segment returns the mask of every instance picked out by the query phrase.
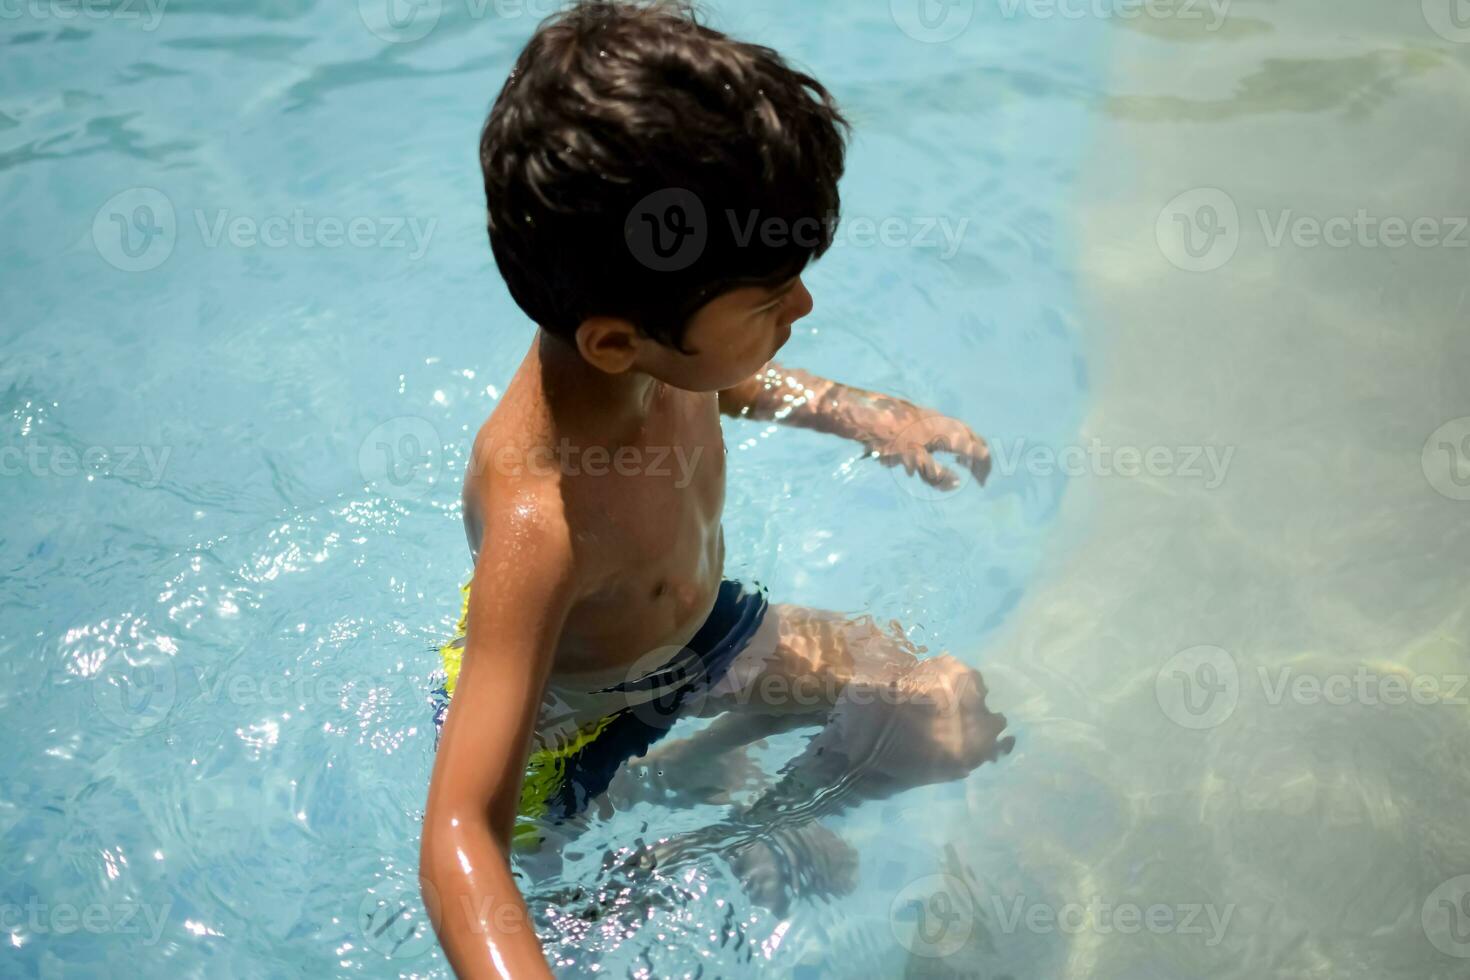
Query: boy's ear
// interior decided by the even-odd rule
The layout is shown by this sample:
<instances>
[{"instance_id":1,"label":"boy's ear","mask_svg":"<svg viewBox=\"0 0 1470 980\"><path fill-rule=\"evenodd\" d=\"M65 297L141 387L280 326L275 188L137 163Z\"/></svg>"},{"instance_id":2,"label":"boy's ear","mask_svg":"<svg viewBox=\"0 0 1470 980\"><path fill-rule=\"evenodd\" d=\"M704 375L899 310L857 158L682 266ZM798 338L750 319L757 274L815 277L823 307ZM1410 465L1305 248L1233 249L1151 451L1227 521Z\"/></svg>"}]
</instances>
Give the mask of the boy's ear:
<instances>
[{"instance_id":1,"label":"boy's ear","mask_svg":"<svg viewBox=\"0 0 1470 980\"><path fill-rule=\"evenodd\" d=\"M610 374L622 373L633 365L641 338L636 328L630 321L616 317L594 316L584 320L578 328L575 337L578 350L587 362Z\"/></svg>"}]
</instances>

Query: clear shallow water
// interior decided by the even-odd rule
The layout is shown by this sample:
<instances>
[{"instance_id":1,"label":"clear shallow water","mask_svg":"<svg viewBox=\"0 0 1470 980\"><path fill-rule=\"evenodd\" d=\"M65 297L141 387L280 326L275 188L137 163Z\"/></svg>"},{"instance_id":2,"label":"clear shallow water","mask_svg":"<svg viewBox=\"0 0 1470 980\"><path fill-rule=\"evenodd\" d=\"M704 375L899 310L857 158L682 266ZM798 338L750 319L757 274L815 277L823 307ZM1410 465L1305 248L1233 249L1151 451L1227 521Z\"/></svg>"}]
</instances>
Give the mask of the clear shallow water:
<instances>
[{"instance_id":1,"label":"clear shallow water","mask_svg":"<svg viewBox=\"0 0 1470 980\"><path fill-rule=\"evenodd\" d=\"M1078 275L1092 386L1080 441L1165 453L1182 467L1188 446L1234 453L1220 483L1179 472L1123 477L1098 472L1069 485L1050 551L1018 608L990 643L990 679L1029 726L1028 755L1011 768L971 864L988 875L981 907L1107 903L1115 909L1080 929L1043 931L986 922L998 956L1021 956L1015 976L1456 978L1470 975L1467 796L1466 492L1470 462L1465 273L1465 189L1468 36L1448 29L1449 4L1238 4L1213 34L1162 21L1116 25L1089 161L1078 182ZM1283 219L1354 226L1349 238L1276 233ZM1126 931L1116 909L1160 907L1165 929ZM1394 246L1390 218L1436 233Z\"/></svg>"},{"instance_id":2,"label":"clear shallow water","mask_svg":"<svg viewBox=\"0 0 1470 980\"><path fill-rule=\"evenodd\" d=\"M475 152L478 124L534 20L450 2L424 38L390 43L348 7L307 3L174 4L160 17L73 17L43 6L0 22L0 195L4 308L0 350L0 431L11 471L0 482L0 671L8 757L0 796L0 895L6 975L448 975L433 943L412 937L419 819L432 756L433 651L451 629L468 566L457 495L468 438L489 411L533 334L495 275L484 236ZM772 3L713 11L716 24L778 46L827 81L859 128L844 189L847 219L900 220L898 245L846 240L808 275L818 307L788 347L788 361L853 383L894 391L968 419L982 432L1060 443L1074 432L1087 387L1072 308L1065 208L1086 119L1098 25L1008 23L935 44L905 35L885 8L822 3L793 14ZM940 500L828 438L730 425L729 574L766 583L776 598L899 620L915 642L982 663L986 639L1022 595L1066 481L1023 474ZM654 802L656 776L643 776L646 802L592 821L558 875L531 888L542 928L569 973L838 976L903 966L888 914L898 888L933 869L948 838L975 833L962 785L920 792L828 822L862 853L857 890L843 898L798 900L783 919L750 902L720 859L704 860L677 881L639 879L620 900L568 898L620 880L600 871L605 850L719 819L725 807L674 810ZM383 471L382 444L426 461L399 486ZM762 761L772 769L800 743L774 739Z\"/></svg>"}]
</instances>

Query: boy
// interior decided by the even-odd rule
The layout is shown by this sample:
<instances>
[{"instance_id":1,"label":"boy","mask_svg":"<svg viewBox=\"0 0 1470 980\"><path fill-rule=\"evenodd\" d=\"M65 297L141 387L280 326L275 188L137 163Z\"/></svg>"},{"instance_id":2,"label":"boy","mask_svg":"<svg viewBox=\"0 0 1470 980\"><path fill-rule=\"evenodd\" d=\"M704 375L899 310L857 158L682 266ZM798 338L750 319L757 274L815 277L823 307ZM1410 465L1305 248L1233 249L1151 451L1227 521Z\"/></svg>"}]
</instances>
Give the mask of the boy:
<instances>
[{"instance_id":1,"label":"boy","mask_svg":"<svg viewBox=\"0 0 1470 980\"><path fill-rule=\"evenodd\" d=\"M475 442L464 489L464 520L475 565L460 641L446 648L449 702L429 790L420 854L425 900L449 961L460 976L544 977L550 974L508 866L511 843L536 843L537 824L517 824L518 815L565 821L603 792L622 761L645 754L676 716L726 714L706 736L748 738L799 725L825 726L787 771L783 787L842 784L868 799L963 775L1010 746L998 740L1006 720L987 711L980 676L946 655L919 662L902 641L829 613L767 604L762 596L722 579L725 457L719 414L787 422L857 439L882 461L943 487L958 482L931 451L953 452L982 482L989 470L988 448L965 425L907 404L778 366L771 360L812 305L800 272L831 243L847 126L825 89L767 48L733 41L667 5L584 2L542 24L520 56L484 125L481 148L492 251L514 300L539 326L537 337Z\"/></svg>"}]
</instances>

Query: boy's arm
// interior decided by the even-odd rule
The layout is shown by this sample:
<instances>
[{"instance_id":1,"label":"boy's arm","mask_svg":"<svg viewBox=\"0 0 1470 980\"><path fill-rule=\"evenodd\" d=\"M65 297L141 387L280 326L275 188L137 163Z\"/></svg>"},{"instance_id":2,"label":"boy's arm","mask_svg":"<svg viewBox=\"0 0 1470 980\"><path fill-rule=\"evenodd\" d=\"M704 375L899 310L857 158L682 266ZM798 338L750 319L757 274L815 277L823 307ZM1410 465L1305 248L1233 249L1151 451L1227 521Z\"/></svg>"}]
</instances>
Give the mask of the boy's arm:
<instances>
[{"instance_id":1,"label":"boy's arm","mask_svg":"<svg viewBox=\"0 0 1470 980\"><path fill-rule=\"evenodd\" d=\"M847 437L860 442L885 465L903 465L908 473L918 472L926 482L949 490L959 485L956 475L933 458L934 451L953 452L983 485L992 467L987 443L962 422L919 407L902 399L848 386L772 361L745 382L719 392L720 411L729 415L788 424Z\"/></svg>"},{"instance_id":2,"label":"boy's arm","mask_svg":"<svg viewBox=\"0 0 1470 980\"><path fill-rule=\"evenodd\" d=\"M509 853L527 755L558 637L573 597L571 544L556 499L531 499L500 507L488 516L472 586L462 666L443 729L430 784L420 854L420 877L425 903L451 966L459 978L548 978L552 976L509 866Z\"/></svg>"}]
</instances>

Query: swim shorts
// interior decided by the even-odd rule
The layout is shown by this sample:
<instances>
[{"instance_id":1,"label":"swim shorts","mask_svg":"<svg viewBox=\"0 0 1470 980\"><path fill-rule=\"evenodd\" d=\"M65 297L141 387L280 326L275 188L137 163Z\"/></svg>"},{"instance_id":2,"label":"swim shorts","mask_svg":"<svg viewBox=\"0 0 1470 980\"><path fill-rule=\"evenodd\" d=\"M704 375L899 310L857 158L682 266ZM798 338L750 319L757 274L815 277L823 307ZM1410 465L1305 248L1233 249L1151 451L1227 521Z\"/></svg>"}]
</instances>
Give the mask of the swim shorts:
<instances>
[{"instance_id":1,"label":"swim shorts","mask_svg":"<svg viewBox=\"0 0 1470 980\"><path fill-rule=\"evenodd\" d=\"M713 688L759 627L769 605L763 590L749 591L736 581L722 581L713 609L695 636L653 671L599 691L621 707L562 736L530 755L520 797L514 842L517 847L533 846L541 840L536 821L560 822L581 812L591 800L606 790L619 767L629 759L643 756L670 728L692 696ZM445 681L435 694L435 732L440 732L461 668L471 584L462 588L462 609L455 636L440 649Z\"/></svg>"}]
</instances>

